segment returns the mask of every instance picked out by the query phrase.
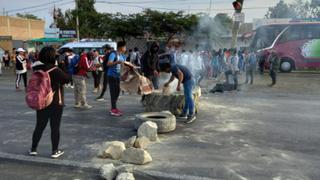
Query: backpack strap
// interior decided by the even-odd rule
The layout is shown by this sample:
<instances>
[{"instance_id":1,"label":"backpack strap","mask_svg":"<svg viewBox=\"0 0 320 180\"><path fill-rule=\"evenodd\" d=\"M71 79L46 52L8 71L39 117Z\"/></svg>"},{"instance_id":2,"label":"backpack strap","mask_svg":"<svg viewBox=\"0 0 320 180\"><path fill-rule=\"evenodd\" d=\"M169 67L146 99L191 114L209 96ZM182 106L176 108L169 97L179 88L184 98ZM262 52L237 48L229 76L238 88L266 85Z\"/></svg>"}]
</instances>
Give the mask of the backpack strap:
<instances>
[{"instance_id":1,"label":"backpack strap","mask_svg":"<svg viewBox=\"0 0 320 180\"><path fill-rule=\"evenodd\" d=\"M50 69L45 72L49 73L54 70L58 68L56 67L54 67Z\"/></svg>"}]
</instances>

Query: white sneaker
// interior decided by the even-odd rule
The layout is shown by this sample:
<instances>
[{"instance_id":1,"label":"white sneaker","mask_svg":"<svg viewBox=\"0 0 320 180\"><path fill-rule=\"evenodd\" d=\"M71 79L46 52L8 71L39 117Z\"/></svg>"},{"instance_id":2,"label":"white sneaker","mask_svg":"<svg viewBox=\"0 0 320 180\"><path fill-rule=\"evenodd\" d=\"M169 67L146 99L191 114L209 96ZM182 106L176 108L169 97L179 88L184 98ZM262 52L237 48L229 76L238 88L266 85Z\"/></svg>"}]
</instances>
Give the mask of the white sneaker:
<instances>
[{"instance_id":1,"label":"white sneaker","mask_svg":"<svg viewBox=\"0 0 320 180\"><path fill-rule=\"evenodd\" d=\"M82 107L81 104L76 104L75 103L74 108L78 108Z\"/></svg>"},{"instance_id":2,"label":"white sneaker","mask_svg":"<svg viewBox=\"0 0 320 180\"><path fill-rule=\"evenodd\" d=\"M96 101L100 102L105 100L104 99L103 97L99 97L95 99L97 100Z\"/></svg>"},{"instance_id":3,"label":"white sneaker","mask_svg":"<svg viewBox=\"0 0 320 180\"><path fill-rule=\"evenodd\" d=\"M81 108L86 109L91 109L93 107L87 104L82 106L81 107Z\"/></svg>"},{"instance_id":4,"label":"white sneaker","mask_svg":"<svg viewBox=\"0 0 320 180\"><path fill-rule=\"evenodd\" d=\"M96 88L91 92L96 93L98 92L98 88Z\"/></svg>"},{"instance_id":5,"label":"white sneaker","mask_svg":"<svg viewBox=\"0 0 320 180\"><path fill-rule=\"evenodd\" d=\"M60 150L56 150L58 151L53 152L51 156L51 158L55 159L60 157L60 156L64 154L64 151Z\"/></svg>"},{"instance_id":6,"label":"white sneaker","mask_svg":"<svg viewBox=\"0 0 320 180\"><path fill-rule=\"evenodd\" d=\"M74 86L72 85L69 87L72 89L74 89Z\"/></svg>"},{"instance_id":7,"label":"white sneaker","mask_svg":"<svg viewBox=\"0 0 320 180\"><path fill-rule=\"evenodd\" d=\"M32 156L37 156L38 155L37 151L29 151L29 155Z\"/></svg>"}]
</instances>

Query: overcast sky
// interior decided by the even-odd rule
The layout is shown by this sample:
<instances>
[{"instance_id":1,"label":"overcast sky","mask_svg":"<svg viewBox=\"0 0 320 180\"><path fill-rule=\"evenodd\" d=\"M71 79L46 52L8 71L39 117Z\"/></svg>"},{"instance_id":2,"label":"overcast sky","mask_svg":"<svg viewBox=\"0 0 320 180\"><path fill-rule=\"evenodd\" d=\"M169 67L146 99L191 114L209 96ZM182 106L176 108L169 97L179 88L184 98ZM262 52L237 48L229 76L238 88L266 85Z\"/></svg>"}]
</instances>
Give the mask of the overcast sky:
<instances>
[{"instance_id":1,"label":"overcast sky","mask_svg":"<svg viewBox=\"0 0 320 180\"><path fill-rule=\"evenodd\" d=\"M141 12L145 8L149 8L157 10L166 11L172 10L174 11L183 10L189 13L209 12L209 8L210 0L96 0L96 9L100 12L112 12L110 13L120 12L126 14ZM74 9L75 5L74 0L0 0L1 7L0 12L8 11L9 15L14 15L17 13L31 13L45 20L47 28L52 22L52 11L54 5L62 9L63 11L69 9ZM280 0L245 0L244 8L249 8L242 11L246 14L245 22L251 22L255 18L263 18L270 6L274 6ZM233 0L212 0L211 15L213 16L218 13L227 13L231 16L233 14L232 5ZM284 0L289 3L295 0Z\"/></svg>"}]
</instances>

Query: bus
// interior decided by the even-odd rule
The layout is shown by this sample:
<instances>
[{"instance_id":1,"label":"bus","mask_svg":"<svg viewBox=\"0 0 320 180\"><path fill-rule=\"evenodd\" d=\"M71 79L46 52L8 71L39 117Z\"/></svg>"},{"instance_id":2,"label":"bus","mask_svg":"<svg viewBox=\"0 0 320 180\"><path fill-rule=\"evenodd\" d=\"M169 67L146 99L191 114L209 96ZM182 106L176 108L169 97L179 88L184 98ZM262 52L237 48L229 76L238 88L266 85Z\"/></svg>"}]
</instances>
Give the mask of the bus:
<instances>
[{"instance_id":1,"label":"bus","mask_svg":"<svg viewBox=\"0 0 320 180\"><path fill-rule=\"evenodd\" d=\"M275 50L280 58L280 72L291 72L292 70L311 69L320 69L320 22L290 22L285 24L273 24L262 26L256 29L255 34L251 43L250 47L254 49L258 52L259 61L266 64L266 68L268 65L267 59L268 59L270 50Z\"/></svg>"},{"instance_id":2,"label":"bus","mask_svg":"<svg viewBox=\"0 0 320 180\"><path fill-rule=\"evenodd\" d=\"M72 49L76 54L80 54L82 50L88 52L92 50L96 50L100 53L98 54L104 55L104 48L107 44L114 48L115 49L117 49L117 43L109 40L103 40L89 39L84 39L79 42L71 42L66 44L59 48L59 53L63 53L65 50L66 49Z\"/></svg>"}]
</instances>

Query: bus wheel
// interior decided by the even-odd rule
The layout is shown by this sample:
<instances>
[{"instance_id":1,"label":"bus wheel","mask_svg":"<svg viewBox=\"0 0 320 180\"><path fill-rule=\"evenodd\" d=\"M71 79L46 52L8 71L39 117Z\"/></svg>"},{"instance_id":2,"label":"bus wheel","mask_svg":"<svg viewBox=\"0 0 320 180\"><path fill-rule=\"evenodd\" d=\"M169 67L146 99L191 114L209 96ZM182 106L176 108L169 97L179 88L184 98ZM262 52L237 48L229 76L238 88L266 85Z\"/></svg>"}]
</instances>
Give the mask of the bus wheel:
<instances>
[{"instance_id":1,"label":"bus wheel","mask_svg":"<svg viewBox=\"0 0 320 180\"><path fill-rule=\"evenodd\" d=\"M294 61L288 58L284 58L286 59L282 59L280 65L280 71L286 73L290 73L294 68Z\"/></svg>"}]
</instances>

